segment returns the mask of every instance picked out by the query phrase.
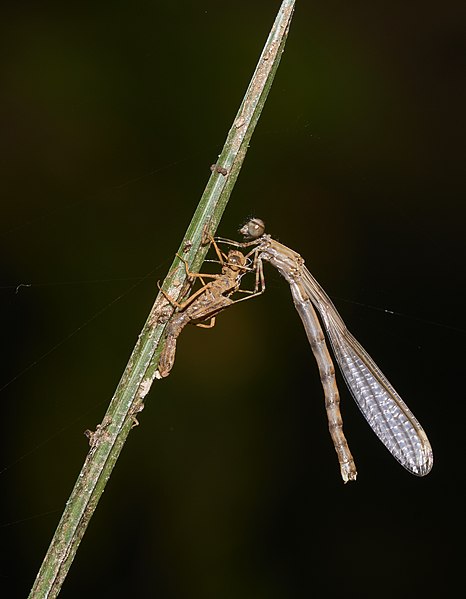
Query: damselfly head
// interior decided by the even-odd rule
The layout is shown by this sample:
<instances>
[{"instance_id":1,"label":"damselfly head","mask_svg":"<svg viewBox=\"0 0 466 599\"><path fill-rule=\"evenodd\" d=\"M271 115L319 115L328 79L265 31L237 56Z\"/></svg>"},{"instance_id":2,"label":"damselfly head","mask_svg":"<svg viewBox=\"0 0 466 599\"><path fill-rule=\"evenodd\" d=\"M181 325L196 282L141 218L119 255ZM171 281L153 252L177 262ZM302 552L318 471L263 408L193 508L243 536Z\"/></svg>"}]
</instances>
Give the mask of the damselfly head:
<instances>
[{"instance_id":1,"label":"damselfly head","mask_svg":"<svg viewBox=\"0 0 466 599\"><path fill-rule=\"evenodd\" d=\"M257 239L263 235L265 231L265 222L258 218L252 218L238 231L243 235L246 240L253 240Z\"/></svg>"}]
</instances>

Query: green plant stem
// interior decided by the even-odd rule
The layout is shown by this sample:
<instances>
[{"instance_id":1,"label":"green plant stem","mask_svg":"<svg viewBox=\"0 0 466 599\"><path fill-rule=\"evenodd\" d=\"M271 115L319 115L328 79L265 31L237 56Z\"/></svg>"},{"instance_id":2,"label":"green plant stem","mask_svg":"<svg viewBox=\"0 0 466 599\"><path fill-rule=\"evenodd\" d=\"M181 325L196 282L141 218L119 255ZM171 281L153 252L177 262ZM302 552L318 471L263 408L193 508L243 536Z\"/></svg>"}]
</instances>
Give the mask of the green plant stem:
<instances>
[{"instance_id":1,"label":"green plant stem","mask_svg":"<svg viewBox=\"0 0 466 599\"><path fill-rule=\"evenodd\" d=\"M102 422L93 433L88 433L90 449L67 504L28 598L53 598L57 596L70 567L85 531L130 431L137 423L136 416L144 407L144 400L154 379L160 353L163 332L172 312L159 292ZM284 0L281 6L247 91L228 135L226 142L178 251L178 255L184 255L192 271L198 272L207 252L206 236L214 234L225 208L246 155L249 142L264 105L284 48L294 8L295 1ZM180 299L188 290L185 268L180 258L176 257L162 287L172 297Z\"/></svg>"}]
</instances>

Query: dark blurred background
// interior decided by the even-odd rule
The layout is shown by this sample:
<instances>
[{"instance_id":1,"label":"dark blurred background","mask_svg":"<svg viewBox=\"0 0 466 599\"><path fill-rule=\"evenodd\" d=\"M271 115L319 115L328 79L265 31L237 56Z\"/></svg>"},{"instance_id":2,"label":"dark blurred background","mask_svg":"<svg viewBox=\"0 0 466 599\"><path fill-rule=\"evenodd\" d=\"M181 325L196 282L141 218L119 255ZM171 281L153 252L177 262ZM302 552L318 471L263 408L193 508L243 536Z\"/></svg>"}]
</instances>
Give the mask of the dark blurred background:
<instances>
[{"instance_id":1,"label":"dark blurred background","mask_svg":"<svg viewBox=\"0 0 466 599\"><path fill-rule=\"evenodd\" d=\"M213 330L190 328L181 336L172 376L155 383L103 496L63 588L62 597L152 597L172 599L328 597L428 597L452 593L461 579L458 549L463 508L464 345L464 203L465 3L329 2L298 2L286 50L219 234L237 238L237 226L252 214L265 219L270 233L299 252L334 301L351 330L372 355L425 427L434 448L434 470L423 480L404 471L372 434L340 379L345 430L359 469L358 482L343 486L328 432L318 372L284 280L267 267L267 294L224 313ZM164 277L220 151L279 6L280 1L180 2L16 3L4 8L1 23L1 300L2 335L1 404L1 595L15 598L27 595L89 447L83 431L99 424L155 297L157 280Z\"/></svg>"}]
</instances>

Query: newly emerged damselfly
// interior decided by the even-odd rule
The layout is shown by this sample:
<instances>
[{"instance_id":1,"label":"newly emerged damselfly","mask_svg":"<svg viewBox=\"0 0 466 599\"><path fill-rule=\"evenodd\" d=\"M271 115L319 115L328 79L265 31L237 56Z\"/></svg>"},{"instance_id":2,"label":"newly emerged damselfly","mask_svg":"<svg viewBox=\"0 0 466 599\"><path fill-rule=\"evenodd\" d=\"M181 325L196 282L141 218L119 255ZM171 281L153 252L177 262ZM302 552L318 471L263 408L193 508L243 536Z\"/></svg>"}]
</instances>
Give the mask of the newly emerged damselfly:
<instances>
[{"instance_id":1,"label":"newly emerged damselfly","mask_svg":"<svg viewBox=\"0 0 466 599\"><path fill-rule=\"evenodd\" d=\"M357 471L343 431L339 405L340 401L332 359L326 346L325 339L316 311L318 312L332 346L335 357L349 389L371 428L395 458L410 472L419 476L427 475L433 464L432 450L425 432L410 410L366 351L349 331L329 297L306 267L302 258L299 254L265 234L265 224L259 219L254 218L248 221L240 231L247 241L240 243L221 238L216 240L239 248L252 247L247 257L253 257L256 274L256 292L263 291L265 287L262 260L271 263L289 283L294 304L302 321L313 352L317 362L324 391L330 433L339 459L341 474L344 482L356 479Z\"/></svg>"}]
</instances>

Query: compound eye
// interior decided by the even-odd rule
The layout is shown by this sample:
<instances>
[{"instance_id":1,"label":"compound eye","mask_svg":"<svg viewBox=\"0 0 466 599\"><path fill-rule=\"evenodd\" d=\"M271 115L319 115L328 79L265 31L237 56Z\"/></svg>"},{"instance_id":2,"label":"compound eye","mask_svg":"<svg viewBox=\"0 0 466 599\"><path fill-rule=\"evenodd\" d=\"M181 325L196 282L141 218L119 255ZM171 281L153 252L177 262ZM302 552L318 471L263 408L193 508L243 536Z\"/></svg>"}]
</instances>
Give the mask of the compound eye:
<instances>
[{"instance_id":1,"label":"compound eye","mask_svg":"<svg viewBox=\"0 0 466 599\"><path fill-rule=\"evenodd\" d=\"M265 231L265 222L258 218L252 218L240 229L240 233L248 240L253 240L257 239L263 235Z\"/></svg>"},{"instance_id":2,"label":"compound eye","mask_svg":"<svg viewBox=\"0 0 466 599\"><path fill-rule=\"evenodd\" d=\"M228 260L229 264L235 265L239 265L240 264L240 260L239 256L235 253L230 253L228 257Z\"/></svg>"}]
</instances>

